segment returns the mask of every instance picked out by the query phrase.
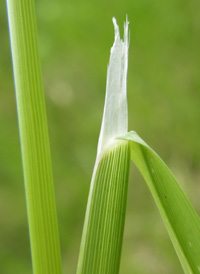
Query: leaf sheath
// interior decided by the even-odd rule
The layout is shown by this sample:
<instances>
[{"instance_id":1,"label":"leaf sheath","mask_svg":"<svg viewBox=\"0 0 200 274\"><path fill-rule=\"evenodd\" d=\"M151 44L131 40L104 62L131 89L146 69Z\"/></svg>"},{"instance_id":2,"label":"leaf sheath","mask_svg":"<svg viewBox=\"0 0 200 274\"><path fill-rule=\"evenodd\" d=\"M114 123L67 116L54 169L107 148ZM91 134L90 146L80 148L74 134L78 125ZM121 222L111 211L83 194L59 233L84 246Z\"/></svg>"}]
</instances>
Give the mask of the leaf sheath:
<instances>
[{"instance_id":1,"label":"leaf sheath","mask_svg":"<svg viewBox=\"0 0 200 274\"><path fill-rule=\"evenodd\" d=\"M128 183L130 156L130 152L128 142L118 141L113 144L104 152L95 169L93 175L88 202L84 226L78 265L77 274L96 273L117 274L119 270L120 259L124 226L126 206Z\"/></svg>"}]
</instances>

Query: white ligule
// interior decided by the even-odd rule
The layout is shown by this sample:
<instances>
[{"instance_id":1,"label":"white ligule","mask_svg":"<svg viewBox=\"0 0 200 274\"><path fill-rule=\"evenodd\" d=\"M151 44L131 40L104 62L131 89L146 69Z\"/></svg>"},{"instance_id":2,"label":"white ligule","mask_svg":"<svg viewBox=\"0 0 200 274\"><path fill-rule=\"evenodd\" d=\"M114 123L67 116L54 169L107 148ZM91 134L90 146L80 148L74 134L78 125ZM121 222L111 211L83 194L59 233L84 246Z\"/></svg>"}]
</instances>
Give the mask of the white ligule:
<instances>
[{"instance_id":1,"label":"white ligule","mask_svg":"<svg viewBox=\"0 0 200 274\"><path fill-rule=\"evenodd\" d=\"M128 129L128 117L127 94L127 81L128 59L128 49L129 45L128 36L128 23L129 25L127 18L124 27L124 40L120 39L119 27L118 26L115 18L113 18L113 22L115 31L115 39L111 51L107 74L106 95L101 129L99 139L98 146L97 157L101 154L106 146L116 138L127 133Z\"/></svg>"}]
</instances>

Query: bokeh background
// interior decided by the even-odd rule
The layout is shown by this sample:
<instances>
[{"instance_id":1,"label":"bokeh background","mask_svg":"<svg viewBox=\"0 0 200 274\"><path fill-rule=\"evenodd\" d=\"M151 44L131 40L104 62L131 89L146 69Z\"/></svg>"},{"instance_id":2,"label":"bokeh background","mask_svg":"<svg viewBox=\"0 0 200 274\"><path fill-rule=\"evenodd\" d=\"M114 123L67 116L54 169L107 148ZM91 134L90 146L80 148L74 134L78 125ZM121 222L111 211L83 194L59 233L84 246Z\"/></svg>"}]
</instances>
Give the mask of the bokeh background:
<instances>
[{"instance_id":1,"label":"bokeh background","mask_svg":"<svg viewBox=\"0 0 200 274\"><path fill-rule=\"evenodd\" d=\"M49 129L53 166L63 266L63 273L75 273L90 182L95 158L104 102L107 66L114 35L111 17L116 16L122 33L124 21L127 13L130 23L130 32L131 38L129 56L128 91L129 107L129 129L137 131L140 136L155 149L171 169L194 205L198 213L200 213L200 61L200 0L125 0L121 1L63 0L36 0L36 7L40 52L44 82ZM14 90L5 1L2 1L0 11L0 274L28 274L32 272L31 265L25 200ZM179 274L183 273L165 228L147 186L136 168L131 165L127 211L120 274Z\"/></svg>"}]
</instances>

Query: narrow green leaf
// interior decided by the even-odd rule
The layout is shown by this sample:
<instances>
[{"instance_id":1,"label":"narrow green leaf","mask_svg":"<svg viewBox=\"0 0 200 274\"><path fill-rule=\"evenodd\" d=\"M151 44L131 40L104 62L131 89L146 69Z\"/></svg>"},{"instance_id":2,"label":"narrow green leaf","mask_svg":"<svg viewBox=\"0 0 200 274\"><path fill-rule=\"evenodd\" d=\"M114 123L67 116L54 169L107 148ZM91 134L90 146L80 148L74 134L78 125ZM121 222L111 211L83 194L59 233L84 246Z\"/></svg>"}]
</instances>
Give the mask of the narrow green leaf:
<instances>
[{"instance_id":1,"label":"narrow green leaf","mask_svg":"<svg viewBox=\"0 0 200 274\"><path fill-rule=\"evenodd\" d=\"M15 84L18 116L20 135L22 155L25 185L29 226L31 246L33 269L34 273L39 274L61 273L61 261L58 232L56 210L54 192L52 171L47 122L44 97L43 87L38 49L34 0L7 0L8 18L9 22L11 46Z\"/></svg>"},{"instance_id":2,"label":"narrow green leaf","mask_svg":"<svg viewBox=\"0 0 200 274\"><path fill-rule=\"evenodd\" d=\"M193 273L195 274L200 273L200 219L193 207L174 177L170 171L161 159L135 132L131 131L131 132L119 139L130 140L131 158L139 169L146 181L154 198L165 224L185 273Z\"/></svg>"},{"instance_id":3,"label":"narrow green leaf","mask_svg":"<svg viewBox=\"0 0 200 274\"><path fill-rule=\"evenodd\" d=\"M125 141L114 141L104 152L95 167L91 184L85 220L80 251L79 259L78 263L77 274L99 273L116 274L119 272L119 267L123 235L125 216L129 173L130 155L129 142Z\"/></svg>"}]
</instances>

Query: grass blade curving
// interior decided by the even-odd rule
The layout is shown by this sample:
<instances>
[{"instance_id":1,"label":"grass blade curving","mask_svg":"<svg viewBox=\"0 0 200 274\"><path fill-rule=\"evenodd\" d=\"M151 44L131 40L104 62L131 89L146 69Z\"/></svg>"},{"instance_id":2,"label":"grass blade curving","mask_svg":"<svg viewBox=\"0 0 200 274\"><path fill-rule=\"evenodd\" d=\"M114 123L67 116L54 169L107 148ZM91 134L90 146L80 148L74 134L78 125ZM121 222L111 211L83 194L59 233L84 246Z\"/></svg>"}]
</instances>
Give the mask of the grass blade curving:
<instances>
[{"instance_id":1,"label":"grass blade curving","mask_svg":"<svg viewBox=\"0 0 200 274\"><path fill-rule=\"evenodd\" d=\"M185 273L189 274L193 273L196 274L200 273L200 219L197 213L172 174L165 164L155 152L134 132L132 131L123 137L122 140L130 140L131 158L138 168L145 179L157 205L176 251Z\"/></svg>"}]
</instances>

